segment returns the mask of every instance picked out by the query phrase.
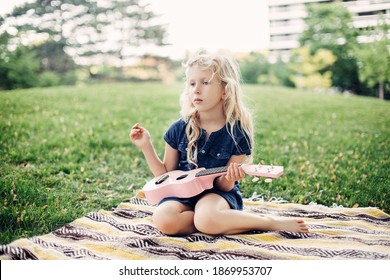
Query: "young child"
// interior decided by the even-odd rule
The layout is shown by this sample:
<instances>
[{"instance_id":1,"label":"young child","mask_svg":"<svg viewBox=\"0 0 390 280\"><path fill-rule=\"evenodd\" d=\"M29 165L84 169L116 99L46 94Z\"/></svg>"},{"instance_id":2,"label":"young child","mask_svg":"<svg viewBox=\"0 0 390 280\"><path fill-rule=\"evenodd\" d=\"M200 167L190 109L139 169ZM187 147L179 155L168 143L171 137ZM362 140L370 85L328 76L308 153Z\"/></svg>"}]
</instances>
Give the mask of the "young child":
<instances>
[{"instance_id":1,"label":"young child","mask_svg":"<svg viewBox=\"0 0 390 280\"><path fill-rule=\"evenodd\" d=\"M160 231L168 235L187 235L198 231L208 234L235 234L250 230L309 232L303 220L274 217L267 217L242 211L243 203L238 181L246 175L239 166L253 151L253 128L251 116L242 101L242 94L239 82L240 78L237 64L229 58L221 55L198 55L188 60L186 67L186 87L180 98L182 118L174 122L164 134L164 140L166 141L164 159L161 161L155 151L149 132L137 123L133 127L130 133L130 139L143 153L150 169L155 177L176 169L185 171L201 167L210 168L228 165L228 173L215 179L213 188L191 198L166 197L160 202L153 215L153 222Z\"/></svg>"}]
</instances>

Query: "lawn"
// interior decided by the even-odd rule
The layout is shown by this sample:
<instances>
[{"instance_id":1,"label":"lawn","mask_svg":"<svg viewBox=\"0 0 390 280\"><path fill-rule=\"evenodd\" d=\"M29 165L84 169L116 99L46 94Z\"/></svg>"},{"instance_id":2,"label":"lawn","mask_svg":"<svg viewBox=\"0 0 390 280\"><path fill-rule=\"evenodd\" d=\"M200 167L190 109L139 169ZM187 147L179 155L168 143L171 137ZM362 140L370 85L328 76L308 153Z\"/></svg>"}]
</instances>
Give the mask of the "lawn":
<instances>
[{"instance_id":1,"label":"lawn","mask_svg":"<svg viewBox=\"0 0 390 280\"><path fill-rule=\"evenodd\" d=\"M4 244L18 238L47 233L89 212L101 209L112 210L121 202L133 196L135 190L140 189L151 176L143 156L129 141L128 135L131 124L138 122L149 129L158 153L162 156L164 144L162 135L171 122L179 117L179 96L182 86L178 85L120 83L8 91L0 91L0 190L1 194L0 225L0 243ZM389 152L390 142L390 103L366 97L331 95L289 89L245 85L244 89L246 102L253 112L256 134L255 162L285 166L285 175L270 183L247 176L240 186L245 198L255 193L265 199L280 198L290 202L305 204L313 202L329 206L338 205L346 207L377 207L390 214L389 176L390 166Z\"/></svg>"}]
</instances>

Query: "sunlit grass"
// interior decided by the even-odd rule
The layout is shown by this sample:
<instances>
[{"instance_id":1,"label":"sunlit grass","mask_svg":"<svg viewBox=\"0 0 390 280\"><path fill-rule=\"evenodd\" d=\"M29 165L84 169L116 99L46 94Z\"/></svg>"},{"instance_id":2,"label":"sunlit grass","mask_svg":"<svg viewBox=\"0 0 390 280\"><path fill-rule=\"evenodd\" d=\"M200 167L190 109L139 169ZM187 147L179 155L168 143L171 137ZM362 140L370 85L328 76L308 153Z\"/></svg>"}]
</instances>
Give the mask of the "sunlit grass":
<instances>
[{"instance_id":1,"label":"sunlit grass","mask_svg":"<svg viewBox=\"0 0 390 280\"><path fill-rule=\"evenodd\" d=\"M7 243L19 237L36 235L46 233L91 211L102 209L111 210L121 202L133 196L133 191L141 188L151 176L141 153L130 143L128 136L130 125L138 121L150 130L157 152L162 155L164 146L162 135L170 123L179 117L179 96L182 85L142 84L105 84L89 86L50 88L0 92L0 184L1 200L0 243ZM314 202L330 206L334 204L350 207L364 207L373 206L390 212L389 186L390 104L371 98L319 94L282 88L266 88L258 86L245 86L246 101L253 111L256 130L256 141L255 162L285 166L285 176L275 180L270 184L261 179L255 182L248 175L241 185L244 196L249 197L255 192L267 200L273 197L280 197L288 201L304 204Z\"/></svg>"}]
</instances>

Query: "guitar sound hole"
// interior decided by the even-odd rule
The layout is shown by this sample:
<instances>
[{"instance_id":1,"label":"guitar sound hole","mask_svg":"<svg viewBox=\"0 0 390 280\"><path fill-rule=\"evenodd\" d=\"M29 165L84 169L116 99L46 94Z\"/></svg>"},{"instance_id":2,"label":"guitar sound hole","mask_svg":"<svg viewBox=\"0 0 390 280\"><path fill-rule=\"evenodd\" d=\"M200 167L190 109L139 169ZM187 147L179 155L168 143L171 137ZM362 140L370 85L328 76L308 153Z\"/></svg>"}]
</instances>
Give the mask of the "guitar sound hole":
<instances>
[{"instance_id":1,"label":"guitar sound hole","mask_svg":"<svg viewBox=\"0 0 390 280\"><path fill-rule=\"evenodd\" d=\"M181 180L187 177L188 175L189 174L184 174L176 178L176 180Z\"/></svg>"},{"instance_id":2,"label":"guitar sound hole","mask_svg":"<svg viewBox=\"0 0 390 280\"><path fill-rule=\"evenodd\" d=\"M155 183L155 184L159 184L163 183L167 178L168 180L169 175L167 174L164 175L158 179Z\"/></svg>"}]
</instances>

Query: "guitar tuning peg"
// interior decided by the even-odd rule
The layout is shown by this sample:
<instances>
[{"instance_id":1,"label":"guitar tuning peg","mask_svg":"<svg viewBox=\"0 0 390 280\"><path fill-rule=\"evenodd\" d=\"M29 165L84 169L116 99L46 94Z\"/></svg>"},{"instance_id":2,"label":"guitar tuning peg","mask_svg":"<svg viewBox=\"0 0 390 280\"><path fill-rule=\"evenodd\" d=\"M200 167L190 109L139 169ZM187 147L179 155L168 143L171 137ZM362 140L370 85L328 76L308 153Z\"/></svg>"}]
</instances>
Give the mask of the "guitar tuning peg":
<instances>
[{"instance_id":1,"label":"guitar tuning peg","mask_svg":"<svg viewBox=\"0 0 390 280\"><path fill-rule=\"evenodd\" d=\"M272 183L272 179L270 178L266 178L265 181L267 183Z\"/></svg>"}]
</instances>

